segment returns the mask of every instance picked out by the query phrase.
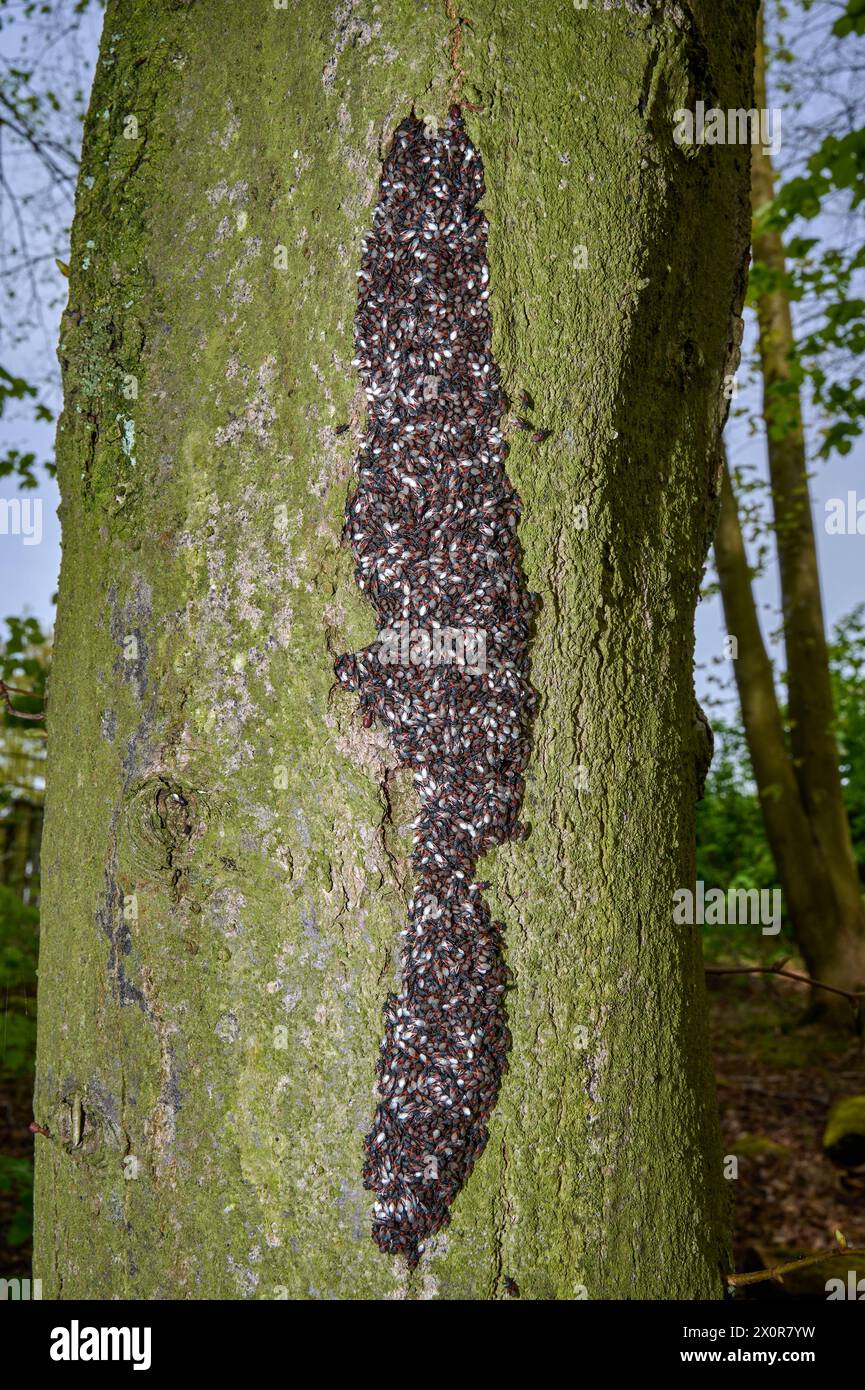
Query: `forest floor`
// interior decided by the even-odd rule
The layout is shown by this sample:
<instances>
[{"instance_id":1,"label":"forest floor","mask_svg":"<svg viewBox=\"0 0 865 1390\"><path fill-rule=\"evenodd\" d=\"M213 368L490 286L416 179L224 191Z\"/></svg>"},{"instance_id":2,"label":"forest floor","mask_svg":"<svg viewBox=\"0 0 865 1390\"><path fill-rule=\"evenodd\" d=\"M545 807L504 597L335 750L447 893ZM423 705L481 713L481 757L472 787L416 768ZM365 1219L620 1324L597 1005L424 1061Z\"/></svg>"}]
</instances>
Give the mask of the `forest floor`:
<instances>
[{"instance_id":1,"label":"forest floor","mask_svg":"<svg viewBox=\"0 0 865 1390\"><path fill-rule=\"evenodd\" d=\"M713 982L710 990L712 1035L725 1155L736 1155L739 1174L731 1183L734 1212L734 1267L739 1272L771 1267L802 1254L837 1249L835 1231L840 1230L850 1246L865 1247L865 1169L847 1171L834 1166L823 1153L822 1137L831 1103L842 1096L865 1094L865 1055L861 1038L802 1023L805 1002L802 988L764 977L730 978ZM823 1296L827 1277L846 1276L848 1264L865 1274L858 1261L837 1257L831 1262L786 1278L782 1287L774 1280L749 1287L749 1297Z\"/></svg>"}]
</instances>

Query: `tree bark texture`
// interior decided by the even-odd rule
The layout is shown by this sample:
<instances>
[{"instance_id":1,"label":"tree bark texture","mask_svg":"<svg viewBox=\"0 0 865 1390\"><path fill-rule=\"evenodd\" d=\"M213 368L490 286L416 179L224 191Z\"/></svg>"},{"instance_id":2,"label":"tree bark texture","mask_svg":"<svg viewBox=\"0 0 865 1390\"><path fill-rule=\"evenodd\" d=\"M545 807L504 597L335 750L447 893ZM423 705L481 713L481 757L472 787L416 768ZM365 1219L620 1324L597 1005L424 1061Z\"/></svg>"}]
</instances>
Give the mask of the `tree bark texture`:
<instances>
[{"instance_id":1,"label":"tree bark texture","mask_svg":"<svg viewBox=\"0 0 865 1390\"><path fill-rule=\"evenodd\" d=\"M720 1296L727 1240L698 930L672 925L673 890L694 880L693 615L709 535L724 377L734 364L748 222L748 150L674 145L673 111L698 99L748 106L755 13L739 0L573 6L476 0L464 12L431 0L268 5L110 1L84 144L61 353L66 395L59 435L64 551L52 687L36 1116L53 1137L40 1139L35 1266L48 1298L501 1298L510 1278L527 1299ZM531 671L540 700L524 815L532 834L487 856L488 900L506 928L512 1052L486 1150L417 1271L375 1249L360 1173L387 990L395 988L398 935L405 923L414 796L380 729L365 729L333 675L334 657L369 643L374 627L340 535L365 402L351 365L360 239L370 224L383 151L409 111L441 121L456 95L484 162L495 351L511 399L529 389L546 444L515 435L507 468L521 498L525 577L542 598Z\"/></svg>"}]
</instances>

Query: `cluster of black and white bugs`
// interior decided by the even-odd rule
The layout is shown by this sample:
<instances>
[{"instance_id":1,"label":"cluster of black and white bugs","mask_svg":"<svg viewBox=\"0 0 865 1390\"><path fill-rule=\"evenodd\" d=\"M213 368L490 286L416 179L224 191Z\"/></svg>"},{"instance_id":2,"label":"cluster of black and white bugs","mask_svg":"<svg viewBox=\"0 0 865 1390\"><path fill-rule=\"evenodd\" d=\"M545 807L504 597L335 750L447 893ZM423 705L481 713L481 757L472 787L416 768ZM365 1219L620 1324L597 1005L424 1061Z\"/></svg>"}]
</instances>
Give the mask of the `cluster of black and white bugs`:
<instances>
[{"instance_id":1,"label":"cluster of black and white bugs","mask_svg":"<svg viewBox=\"0 0 865 1390\"><path fill-rule=\"evenodd\" d=\"M376 1193L372 1235L382 1249L417 1262L424 1241L449 1221L449 1207L484 1147L510 1044L504 1005L507 983L500 924L493 921L473 877L478 858L491 847L526 833L518 820L528 753L528 730L537 699L528 682L528 645L534 602L521 577L516 530L521 508L504 468L507 447L499 427L507 404L492 355L486 220L478 205L484 191L482 163L465 132L458 107L439 130L410 116L399 125L384 165L373 230L364 243L355 331L356 359L369 402L369 423L346 519L359 585L372 600L381 629L438 627L485 632L486 658L482 672L420 659L398 664L379 660L380 640L336 662L337 676L358 697L364 723L383 722L401 763L411 767L420 802L412 858L416 881L403 943L401 992L386 999L384 1038L377 1071L380 1102L365 1144L364 1184Z\"/></svg>"}]
</instances>

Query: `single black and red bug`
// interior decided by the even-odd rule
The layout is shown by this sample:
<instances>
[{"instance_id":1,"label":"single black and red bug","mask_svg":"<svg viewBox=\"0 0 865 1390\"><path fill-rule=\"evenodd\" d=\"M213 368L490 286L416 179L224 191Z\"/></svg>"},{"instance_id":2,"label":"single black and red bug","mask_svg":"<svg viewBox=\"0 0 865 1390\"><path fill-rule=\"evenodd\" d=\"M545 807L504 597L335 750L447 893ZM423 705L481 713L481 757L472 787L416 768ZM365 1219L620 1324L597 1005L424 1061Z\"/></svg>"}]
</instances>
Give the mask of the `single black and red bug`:
<instances>
[{"instance_id":1,"label":"single black and red bug","mask_svg":"<svg viewBox=\"0 0 865 1390\"><path fill-rule=\"evenodd\" d=\"M534 401L528 390L522 389L519 395L519 402L522 409L530 411L534 409Z\"/></svg>"},{"instance_id":2,"label":"single black and red bug","mask_svg":"<svg viewBox=\"0 0 865 1390\"><path fill-rule=\"evenodd\" d=\"M334 431L335 435L339 436L347 433L350 427L347 423L341 423L335 427Z\"/></svg>"},{"instance_id":3,"label":"single black and red bug","mask_svg":"<svg viewBox=\"0 0 865 1390\"><path fill-rule=\"evenodd\" d=\"M534 427L530 421L521 417L516 417L515 422L517 428L522 431L531 431Z\"/></svg>"},{"instance_id":4,"label":"single black and red bug","mask_svg":"<svg viewBox=\"0 0 865 1390\"><path fill-rule=\"evenodd\" d=\"M532 435L532 442L536 444L543 444L551 435L552 431L548 429L537 429Z\"/></svg>"}]
</instances>

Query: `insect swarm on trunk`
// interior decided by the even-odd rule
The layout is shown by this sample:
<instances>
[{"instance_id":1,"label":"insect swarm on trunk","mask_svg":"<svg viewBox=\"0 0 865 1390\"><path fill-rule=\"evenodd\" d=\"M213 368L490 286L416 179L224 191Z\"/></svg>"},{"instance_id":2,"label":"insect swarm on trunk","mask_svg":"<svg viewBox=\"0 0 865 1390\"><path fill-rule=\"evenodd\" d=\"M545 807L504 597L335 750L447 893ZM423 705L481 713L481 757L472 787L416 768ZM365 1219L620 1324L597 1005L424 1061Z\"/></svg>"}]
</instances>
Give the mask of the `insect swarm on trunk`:
<instances>
[{"instance_id":1,"label":"insect swarm on trunk","mask_svg":"<svg viewBox=\"0 0 865 1390\"><path fill-rule=\"evenodd\" d=\"M356 581L375 606L381 636L364 651L339 657L335 671L346 688L357 691L365 724L374 717L387 727L400 763L411 767L420 804L412 856L416 884L403 937L400 994L386 997L384 1034L377 1071L379 1102L365 1145L364 1184L375 1192L372 1235L381 1248L416 1263L427 1239L448 1222L451 1204L484 1148L510 1045L503 1000L508 981L500 931L472 878L479 856L524 830L516 819L523 794L529 727L537 699L528 682L528 641L534 604L520 572L516 531L521 505L503 467L508 450L500 429L506 402L492 353L485 218L478 205L484 190L481 159L466 135L459 108L452 108L447 124L436 130L411 116L400 123L384 164L373 228L364 243L355 326L356 359L369 402L368 429L358 462L358 486L347 507L346 530L354 552ZM440 629L485 636L483 669L415 657L393 664L382 659L382 632L404 624L413 632ZM431 375L439 383L432 396L423 386Z\"/></svg>"}]
</instances>

